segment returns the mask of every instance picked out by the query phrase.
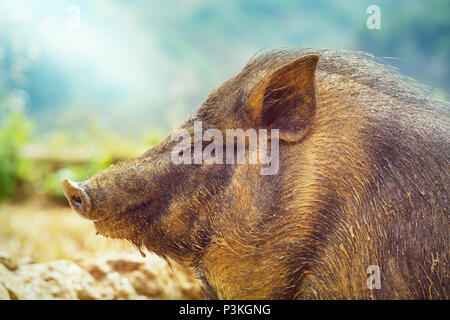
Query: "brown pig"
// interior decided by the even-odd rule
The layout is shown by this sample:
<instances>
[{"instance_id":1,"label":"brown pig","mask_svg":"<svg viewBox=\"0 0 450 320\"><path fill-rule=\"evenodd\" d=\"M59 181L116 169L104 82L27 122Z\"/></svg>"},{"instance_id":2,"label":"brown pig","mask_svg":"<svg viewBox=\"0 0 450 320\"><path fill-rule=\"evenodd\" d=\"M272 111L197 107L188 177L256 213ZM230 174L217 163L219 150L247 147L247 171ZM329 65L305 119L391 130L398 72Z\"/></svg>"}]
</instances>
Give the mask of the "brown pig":
<instances>
[{"instance_id":1,"label":"brown pig","mask_svg":"<svg viewBox=\"0 0 450 320\"><path fill-rule=\"evenodd\" d=\"M181 143L171 135L136 159L117 164L80 183L63 180L62 186L71 206L84 217L92 220L99 233L108 237L128 239L139 248L146 248L165 258L170 258L195 270L207 299L449 299L449 194L450 146L449 103L435 99L420 85L363 55L345 51L296 49L269 52L255 58L237 75L212 92L196 113L178 128L194 137L179 154L192 156L198 143L194 128L196 122L201 122L203 132L214 129L225 137L227 129L267 129L267 144L279 143L278 151L269 155L278 161L278 169L270 174L261 174L261 169L269 165L260 159L255 163L249 163L250 136L244 137L245 162L241 163L173 163L173 151ZM234 138L223 141L222 149L213 149L219 160L235 149ZM202 141L199 147L206 150L209 144Z\"/></svg>"}]
</instances>

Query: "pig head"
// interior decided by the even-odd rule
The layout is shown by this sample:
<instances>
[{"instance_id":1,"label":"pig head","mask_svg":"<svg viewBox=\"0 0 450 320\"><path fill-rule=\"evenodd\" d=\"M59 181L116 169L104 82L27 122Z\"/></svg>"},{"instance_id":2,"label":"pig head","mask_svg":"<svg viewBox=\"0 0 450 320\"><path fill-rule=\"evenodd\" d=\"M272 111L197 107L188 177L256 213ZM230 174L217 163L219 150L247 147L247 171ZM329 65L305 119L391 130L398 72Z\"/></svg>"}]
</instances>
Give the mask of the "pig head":
<instances>
[{"instance_id":1,"label":"pig head","mask_svg":"<svg viewBox=\"0 0 450 320\"><path fill-rule=\"evenodd\" d=\"M271 175L261 175L262 162L237 164L174 163L172 153L178 143L169 136L144 154L134 159L116 164L83 182L62 181L62 187L72 208L83 217L92 220L98 232L106 237L128 239L139 248L145 248L159 255L195 269L207 298L249 298L253 299L415 297L421 294L419 289L406 289L405 279L396 278L393 263L401 271L405 262L392 260L388 235L382 236L384 230L391 230L416 204L408 204L407 196L414 198L415 191L405 189L400 196L390 196L383 184L389 176L378 178L387 154L397 152L395 139L388 147L380 143L383 133L393 128L379 125L386 118L392 118L385 106L395 104L391 95L381 94L371 84L349 78L344 72L330 72L331 62L318 69L319 53L268 53L251 63L236 76L211 93L196 113L178 128L189 132L194 140L194 123L200 120L203 130L215 129L224 134L227 129L268 129L268 140L274 139L271 129L277 129L279 142L279 171ZM399 287L380 293L366 288L367 266L377 263L390 270L387 276ZM395 242L410 259L415 252L399 238ZM424 241L424 246L436 248L439 255L448 243ZM432 190L423 186L429 200L421 198L417 205L433 202ZM438 285L434 296L441 296L446 289ZM443 185L448 176L437 178L437 184ZM448 225L448 216L439 220L441 225ZM415 165L405 160L403 167ZM385 219L398 219L390 224ZM367 105L376 110L371 113Z\"/></svg>"}]
</instances>

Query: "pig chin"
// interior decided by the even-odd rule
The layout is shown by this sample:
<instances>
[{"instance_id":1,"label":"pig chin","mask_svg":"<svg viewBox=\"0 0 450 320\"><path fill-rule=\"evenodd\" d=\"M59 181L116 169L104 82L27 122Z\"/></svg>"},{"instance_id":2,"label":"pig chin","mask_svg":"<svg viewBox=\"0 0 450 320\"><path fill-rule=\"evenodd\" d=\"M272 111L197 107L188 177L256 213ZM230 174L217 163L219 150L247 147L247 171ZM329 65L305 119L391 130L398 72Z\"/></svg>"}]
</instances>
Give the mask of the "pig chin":
<instances>
[{"instance_id":1,"label":"pig chin","mask_svg":"<svg viewBox=\"0 0 450 320\"><path fill-rule=\"evenodd\" d=\"M126 229L130 229L130 227L127 228L126 219L122 216L112 216L96 221L94 221L94 225L96 229L98 234L111 238L118 238L122 239L126 237L130 232Z\"/></svg>"},{"instance_id":2,"label":"pig chin","mask_svg":"<svg viewBox=\"0 0 450 320\"><path fill-rule=\"evenodd\" d=\"M131 237L133 228L125 223L126 219L122 217L117 217L113 218L107 219L93 222L98 235L102 235L109 238L125 239L129 239L133 237Z\"/></svg>"},{"instance_id":3,"label":"pig chin","mask_svg":"<svg viewBox=\"0 0 450 320\"><path fill-rule=\"evenodd\" d=\"M142 252L143 242L143 233L142 226L140 226L138 222L130 222L129 217L123 216L119 216L117 217L112 217L97 221L94 222L95 229L97 235L101 235L108 238L115 239L121 239L130 241L133 244Z\"/></svg>"},{"instance_id":4,"label":"pig chin","mask_svg":"<svg viewBox=\"0 0 450 320\"><path fill-rule=\"evenodd\" d=\"M136 206L132 206L122 212L109 212L105 218L95 221L94 224L98 234L111 238L128 239L134 243L138 241L144 230L144 227L148 225L152 212L152 201L147 202Z\"/></svg>"}]
</instances>

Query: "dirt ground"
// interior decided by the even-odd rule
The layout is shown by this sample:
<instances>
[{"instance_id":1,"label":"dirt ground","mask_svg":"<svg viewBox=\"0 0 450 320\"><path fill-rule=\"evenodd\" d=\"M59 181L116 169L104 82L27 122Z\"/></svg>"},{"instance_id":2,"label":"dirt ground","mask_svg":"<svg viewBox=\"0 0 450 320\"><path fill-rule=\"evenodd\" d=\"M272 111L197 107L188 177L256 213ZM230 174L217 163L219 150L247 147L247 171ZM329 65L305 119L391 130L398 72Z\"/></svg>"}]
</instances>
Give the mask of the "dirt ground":
<instances>
[{"instance_id":1,"label":"dirt ground","mask_svg":"<svg viewBox=\"0 0 450 320\"><path fill-rule=\"evenodd\" d=\"M146 252L147 258L142 258L136 249L126 241L111 239L96 235L93 224L74 213L68 206L56 205L43 199L32 199L24 202L12 203L4 203L0 205L0 299L201 299L200 289L191 271L184 269L173 262L169 264L155 255Z\"/></svg>"},{"instance_id":2,"label":"dirt ground","mask_svg":"<svg viewBox=\"0 0 450 320\"><path fill-rule=\"evenodd\" d=\"M80 218L69 206L57 205L42 198L35 198L24 202L12 203L4 203L0 205L0 252L5 253L14 258L30 257L38 262L42 262L60 259L93 258L115 253L132 253L137 251L130 244L123 240L110 239L96 235L95 229L91 221Z\"/></svg>"}]
</instances>

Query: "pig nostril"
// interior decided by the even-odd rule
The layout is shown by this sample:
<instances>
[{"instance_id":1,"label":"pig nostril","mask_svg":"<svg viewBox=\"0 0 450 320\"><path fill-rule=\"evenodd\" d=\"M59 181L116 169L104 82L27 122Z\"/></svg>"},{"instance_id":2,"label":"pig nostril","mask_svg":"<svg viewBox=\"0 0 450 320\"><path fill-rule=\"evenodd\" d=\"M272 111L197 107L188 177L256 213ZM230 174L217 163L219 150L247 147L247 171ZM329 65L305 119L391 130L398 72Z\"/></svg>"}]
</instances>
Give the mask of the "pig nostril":
<instances>
[{"instance_id":1,"label":"pig nostril","mask_svg":"<svg viewBox=\"0 0 450 320\"><path fill-rule=\"evenodd\" d=\"M77 208L80 208L82 204L82 200L81 197L77 196L72 196L71 199L72 204Z\"/></svg>"},{"instance_id":2,"label":"pig nostril","mask_svg":"<svg viewBox=\"0 0 450 320\"><path fill-rule=\"evenodd\" d=\"M72 208L78 213L82 216L89 219L93 217L90 216L91 212L91 203L90 199L88 195L84 189L83 184L73 182L65 178L62 182L62 188Z\"/></svg>"}]
</instances>

